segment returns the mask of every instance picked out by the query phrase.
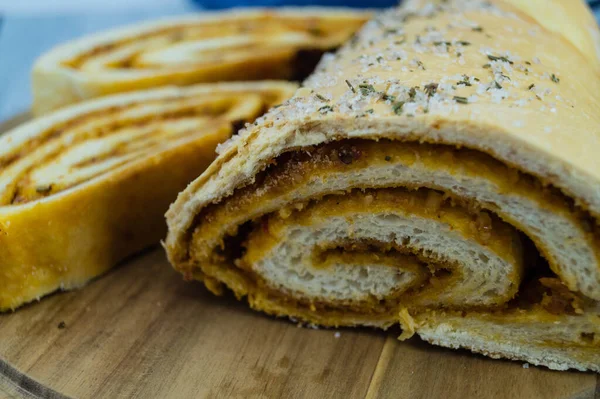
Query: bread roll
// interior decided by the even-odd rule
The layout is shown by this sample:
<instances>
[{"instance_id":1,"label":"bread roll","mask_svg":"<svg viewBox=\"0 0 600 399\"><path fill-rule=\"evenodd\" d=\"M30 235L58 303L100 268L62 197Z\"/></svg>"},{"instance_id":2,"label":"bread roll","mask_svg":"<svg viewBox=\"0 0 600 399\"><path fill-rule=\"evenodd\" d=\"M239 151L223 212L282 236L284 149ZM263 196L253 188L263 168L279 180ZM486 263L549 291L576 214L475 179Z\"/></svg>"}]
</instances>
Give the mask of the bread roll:
<instances>
[{"instance_id":1,"label":"bread roll","mask_svg":"<svg viewBox=\"0 0 600 399\"><path fill-rule=\"evenodd\" d=\"M223 12L205 13L139 24L90 36L59 46L40 57L33 68L33 111L36 116L66 105L112 93L136 90L166 85L186 85L205 82L275 79L298 79L312 72L322 53L340 46L369 18L370 12L338 8L287 8L275 10L263 9L235 9Z\"/></svg>"},{"instance_id":2,"label":"bread roll","mask_svg":"<svg viewBox=\"0 0 600 399\"><path fill-rule=\"evenodd\" d=\"M541 1L452 0L435 2L409 1L367 23L358 36L334 55L327 56L292 99L268 113L223 146L216 161L180 195L167 214L169 231L165 246L172 265L187 278L200 280L217 295L226 287L259 311L324 326L373 326L385 328L398 323L403 327L402 340L416 333L430 343L455 348L461 347L490 356L521 360L559 370L572 369L600 371L600 91L597 28L584 2L568 0Z\"/></svg>"},{"instance_id":3,"label":"bread roll","mask_svg":"<svg viewBox=\"0 0 600 399\"><path fill-rule=\"evenodd\" d=\"M56 290L76 288L106 271L127 256L158 242L165 235L164 213L177 194L214 159L217 144L229 138L238 125L252 121L268 107L279 103L292 95L297 85L285 82L266 81L258 83L235 83L192 86L184 88L167 88L113 96L76 105L25 124L0 136L0 311L12 309Z\"/></svg>"}]
</instances>

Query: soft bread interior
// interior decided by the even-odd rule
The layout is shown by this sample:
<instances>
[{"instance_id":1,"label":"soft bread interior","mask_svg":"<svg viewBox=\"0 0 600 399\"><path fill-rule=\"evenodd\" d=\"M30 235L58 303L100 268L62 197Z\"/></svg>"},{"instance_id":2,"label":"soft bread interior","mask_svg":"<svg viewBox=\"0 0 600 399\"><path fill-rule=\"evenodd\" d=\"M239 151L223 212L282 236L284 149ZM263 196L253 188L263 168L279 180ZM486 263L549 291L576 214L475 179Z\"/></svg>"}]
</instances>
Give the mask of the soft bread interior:
<instances>
[{"instance_id":1,"label":"soft bread interior","mask_svg":"<svg viewBox=\"0 0 600 399\"><path fill-rule=\"evenodd\" d=\"M410 254L417 254L432 275L436 275L436 269L443 269L451 275L438 282L443 289L433 289L434 293L426 295L419 293L410 301L416 306L439 304L446 306L477 306L494 305L510 299L514 296L522 270L522 250L516 232L500 221L492 221L487 214L480 215L489 222L488 231L480 231L477 221L461 208L440 203L438 208L422 208L421 204L437 194L424 190L412 192L397 189L358 192L342 197L333 195L284 219L266 218L266 228L254 230L245 246L249 249L240 263L245 263L270 286L283 292L296 291L294 296L334 304L340 302L361 302L366 298L383 299L400 295L410 288L419 292L423 285L419 275L423 270L412 270L412 279L404 273L391 274L402 269L402 264L397 260L390 264L381 264L376 256L354 265L362 252L340 259L331 266L321 267L308 248L343 246L348 253L347 242L371 244L361 249L365 252L374 255L390 253L386 246ZM493 247L481 244L488 241L494 241ZM383 247L378 250L377 243Z\"/></svg>"}]
</instances>

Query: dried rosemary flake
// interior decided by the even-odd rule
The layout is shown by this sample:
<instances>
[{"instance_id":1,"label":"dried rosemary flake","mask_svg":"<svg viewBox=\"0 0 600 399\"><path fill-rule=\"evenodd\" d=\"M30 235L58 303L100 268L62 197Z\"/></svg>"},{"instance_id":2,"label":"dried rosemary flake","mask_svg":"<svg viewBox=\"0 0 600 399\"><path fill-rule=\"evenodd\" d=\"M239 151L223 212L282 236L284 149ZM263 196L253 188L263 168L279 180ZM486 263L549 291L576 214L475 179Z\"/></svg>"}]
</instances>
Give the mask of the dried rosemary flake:
<instances>
[{"instance_id":1,"label":"dried rosemary flake","mask_svg":"<svg viewBox=\"0 0 600 399\"><path fill-rule=\"evenodd\" d=\"M457 82L457 85L472 86L471 82L470 84L470 79L467 75L463 75L462 78L463 78L462 80Z\"/></svg>"},{"instance_id":2,"label":"dried rosemary flake","mask_svg":"<svg viewBox=\"0 0 600 399\"><path fill-rule=\"evenodd\" d=\"M333 111L333 108L331 106L327 105L322 107L321 106L318 110L321 114L325 114Z\"/></svg>"},{"instance_id":3,"label":"dried rosemary flake","mask_svg":"<svg viewBox=\"0 0 600 399\"><path fill-rule=\"evenodd\" d=\"M320 100L324 102L329 102L329 100L321 95L320 94L316 94L315 97Z\"/></svg>"},{"instance_id":4,"label":"dried rosemary flake","mask_svg":"<svg viewBox=\"0 0 600 399\"><path fill-rule=\"evenodd\" d=\"M352 84L349 82L350 81L346 79L345 81L346 83L353 93L356 93L356 91Z\"/></svg>"},{"instance_id":5,"label":"dried rosemary flake","mask_svg":"<svg viewBox=\"0 0 600 399\"><path fill-rule=\"evenodd\" d=\"M469 102L468 98L459 96L454 96L453 99L458 103L464 104L468 104Z\"/></svg>"},{"instance_id":6,"label":"dried rosemary flake","mask_svg":"<svg viewBox=\"0 0 600 399\"><path fill-rule=\"evenodd\" d=\"M416 87L411 87L411 90L410 88L408 95L409 93L409 97L412 101L415 97L416 95Z\"/></svg>"},{"instance_id":7,"label":"dried rosemary flake","mask_svg":"<svg viewBox=\"0 0 600 399\"><path fill-rule=\"evenodd\" d=\"M374 110L373 109L369 109L365 111L365 113L372 114L373 114Z\"/></svg>"},{"instance_id":8,"label":"dried rosemary flake","mask_svg":"<svg viewBox=\"0 0 600 399\"><path fill-rule=\"evenodd\" d=\"M560 80L554 73L551 75L551 79L553 82L558 84L560 81Z\"/></svg>"},{"instance_id":9,"label":"dried rosemary flake","mask_svg":"<svg viewBox=\"0 0 600 399\"><path fill-rule=\"evenodd\" d=\"M535 88L535 84L531 84L528 88L528 90L533 90L531 89Z\"/></svg>"},{"instance_id":10,"label":"dried rosemary flake","mask_svg":"<svg viewBox=\"0 0 600 399\"><path fill-rule=\"evenodd\" d=\"M489 64L485 64L484 63L483 68L487 69L491 68L491 64L487 63Z\"/></svg>"},{"instance_id":11,"label":"dried rosemary flake","mask_svg":"<svg viewBox=\"0 0 600 399\"><path fill-rule=\"evenodd\" d=\"M375 92L375 88L370 84L360 84L359 87L360 90L362 95L365 96L369 95L371 93Z\"/></svg>"},{"instance_id":12,"label":"dried rosemary flake","mask_svg":"<svg viewBox=\"0 0 600 399\"><path fill-rule=\"evenodd\" d=\"M393 112L397 115L401 115L402 113L403 107L405 103L404 101L400 101L393 104L392 108Z\"/></svg>"},{"instance_id":13,"label":"dried rosemary flake","mask_svg":"<svg viewBox=\"0 0 600 399\"><path fill-rule=\"evenodd\" d=\"M502 56L498 56L490 55L488 54L487 56L489 60L494 61L499 61L508 63L512 65L515 63L507 58L508 57Z\"/></svg>"},{"instance_id":14,"label":"dried rosemary flake","mask_svg":"<svg viewBox=\"0 0 600 399\"><path fill-rule=\"evenodd\" d=\"M431 83L424 86L425 93L429 96L427 97L432 97L437 91L439 85L436 83Z\"/></svg>"},{"instance_id":15,"label":"dried rosemary flake","mask_svg":"<svg viewBox=\"0 0 600 399\"><path fill-rule=\"evenodd\" d=\"M474 28L473 26L472 31L479 32L483 32L483 28L479 26L475 27Z\"/></svg>"}]
</instances>

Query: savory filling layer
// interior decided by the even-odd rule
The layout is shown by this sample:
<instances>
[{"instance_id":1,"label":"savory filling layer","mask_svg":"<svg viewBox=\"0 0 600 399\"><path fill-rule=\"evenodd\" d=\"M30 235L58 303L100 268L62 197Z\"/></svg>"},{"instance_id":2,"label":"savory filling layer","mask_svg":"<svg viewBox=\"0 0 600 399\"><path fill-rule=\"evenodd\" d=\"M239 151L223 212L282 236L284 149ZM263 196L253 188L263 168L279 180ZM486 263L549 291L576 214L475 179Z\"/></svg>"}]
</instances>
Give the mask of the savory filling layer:
<instances>
[{"instance_id":1,"label":"savory filling layer","mask_svg":"<svg viewBox=\"0 0 600 399\"><path fill-rule=\"evenodd\" d=\"M14 205L27 203L65 190L126 165L149 156L155 155L181 144L215 134L226 137L240 123L251 122L273 104L283 100L283 93L273 90L251 92L213 93L209 95L191 95L174 98L143 101L94 111L55 126L32 137L25 138L4 136L0 138L0 166L2 170L0 177L0 205Z\"/></svg>"},{"instance_id":2,"label":"savory filling layer","mask_svg":"<svg viewBox=\"0 0 600 399\"><path fill-rule=\"evenodd\" d=\"M597 227L593 219L555 188L545 187L534 178L516 171L480 152L443 146L386 141L348 140L321 145L310 150L282 155L252 182L221 202L205 207L192 234L188 276L203 279L208 287L218 292L221 281L257 309L327 325L368 324L386 326L398 321L400 315L423 315L438 311L495 318L500 322L523 324L550 323L557 317L581 317L587 321L585 335L600 329L597 301L599 282ZM577 338L577 345L594 345L595 340Z\"/></svg>"},{"instance_id":3,"label":"savory filling layer","mask_svg":"<svg viewBox=\"0 0 600 399\"><path fill-rule=\"evenodd\" d=\"M534 178L516 171L480 152L443 146L385 141L348 140L323 145L308 152L285 154L273 162L268 171L260 174L252 185L239 189L222 203L207 207L198 218L199 223L193 234L191 257L199 260L210 259L223 236L235 236L238 226L272 212L286 212L305 201L353 189L383 188L388 187L428 188L443 192L438 196L432 196L422 205L435 207L446 196L471 208L488 210L527 235L550 265L551 270L561 278L571 290L580 292L593 299L600 299L600 268L598 260L598 236L596 224L588 214L576 208L572 201L551 187L545 187Z\"/></svg>"},{"instance_id":4,"label":"savory filling layer","mask_svg":"<svg viewBox=\"0 0 600 399\"><path fill-rule=\"evenodd\" d=\"M246 61L259 58L279 59L284 53L287 58L294 59L293 54L299 51L319 51L319 55L334 48L348 39L367 20L367 14L346 17L340 16L291 16L266 14L261 16L252 15L213 21L183 22L178 25L164 27L116 41L94 47L72 58L61 62L64 66L74 69L86 71L138 69L142 70L175 69L179 70L192 69L201 66L217 66L224 63ZM320 57L298 57L296 61L311 62L313 69Z\"/></svg>"}]
</instances>

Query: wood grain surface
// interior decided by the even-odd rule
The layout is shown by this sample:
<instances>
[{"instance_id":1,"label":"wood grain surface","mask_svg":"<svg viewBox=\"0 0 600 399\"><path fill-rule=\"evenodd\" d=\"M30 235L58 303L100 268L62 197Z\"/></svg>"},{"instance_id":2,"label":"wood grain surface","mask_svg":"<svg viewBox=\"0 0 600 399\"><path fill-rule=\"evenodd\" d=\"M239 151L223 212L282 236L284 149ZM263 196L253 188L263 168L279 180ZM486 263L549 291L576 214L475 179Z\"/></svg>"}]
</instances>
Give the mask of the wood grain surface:
<instances>
[{"instance_id":1,"label":"wood grain surface","mask_svg":"<svg viewBox=\"0 0 600 399\"><path fill-rule=\"evenodd\" d=\"M55 294L12 313L0 314L0 398L130 398L382 398L557 398L600 399L597 375L577 372L557 372L535 367L524 368L522 363L489 359L463 351L452 351L427 345L415 338L405 342L397 342L398 330L343 329L337 330L301 328L286 320L273 318L253 312L230 296L218 298L207 292L201 284L185 282L169 265L161 248L156 247L130 259L81 290Z\"/></svg>"}]
</instances>

